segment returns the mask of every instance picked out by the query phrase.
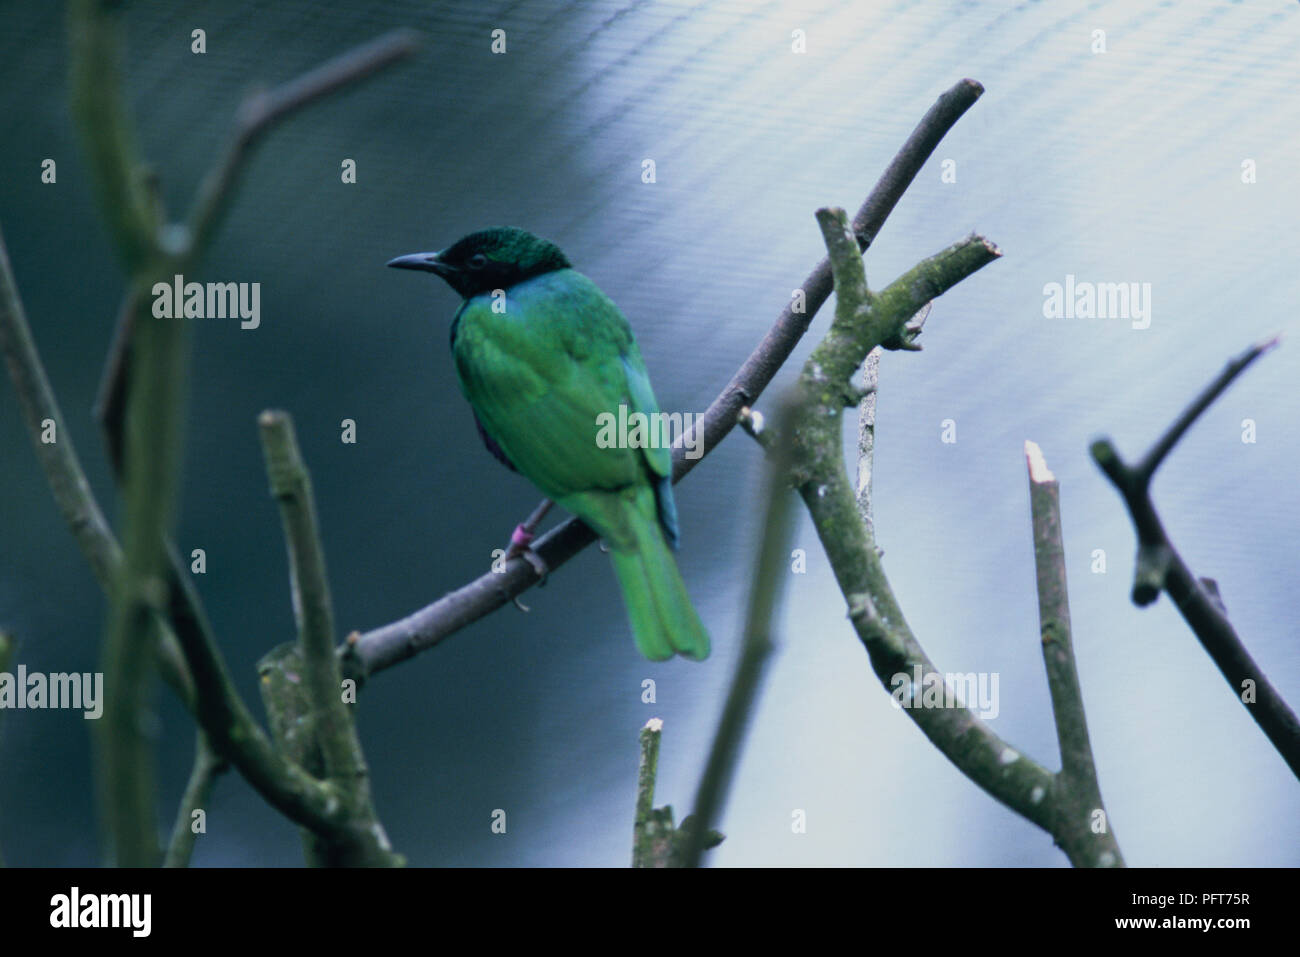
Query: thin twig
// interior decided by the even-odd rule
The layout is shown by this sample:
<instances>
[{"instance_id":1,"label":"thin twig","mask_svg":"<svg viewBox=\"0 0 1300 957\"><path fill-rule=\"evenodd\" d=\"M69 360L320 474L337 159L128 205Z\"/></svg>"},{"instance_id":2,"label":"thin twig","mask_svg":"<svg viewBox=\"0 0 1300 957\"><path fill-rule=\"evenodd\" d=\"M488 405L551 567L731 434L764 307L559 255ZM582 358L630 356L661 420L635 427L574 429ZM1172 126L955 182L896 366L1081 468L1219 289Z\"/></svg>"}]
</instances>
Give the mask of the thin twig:
<instances>
[{"instance_id":1,"label":"thin twig","mask_svg":"<svg viewBox=\"0 0 1300 957\"><path fill-rule=\"evenodd\" d=\"M339 649L358 681L424 651L510 601L540 580L525 561L513 561L502 574L488 572L409 616L363 633L354 646ZM702 451L706 456L735 426L742 406L752 406L790 355L832 290L830 260L824 259L801 285L806 300L803 312L788 304L755 349L693 428L703 432ZM927 112L874 187L854 219L854 229L861 249L872 241L906 189L947 132L984 91L981 84L966 78L947 90ZM594 541L596 536L581 521L570 519L535 542L534 549L552 572ZM685 445L693 436L683 436L674 448L674 482L685 476L702 458L686 458Z\"/></svg>"},{"instance_id":2,"label":"thin twig","mask_svg":"<svg viewBox=\"0 0 1300 957\"><path fill-rule=\"evenodd\" d=\"M1072 640L1064 548L1060 517L1059 485L1035 443L1026 440L1025 449L1030 485L1031 513L1042 648L1062 763L1053 792L1048 797L1055 811L1054 837L1077 866L1123 866L1123 857L1103 805L1090 742Z\"/></svg>"},{"instance_id":3,"label":"thin twig","mask_svg":"<svg viewBox=\"0 0 1300 957\"><path fill-rule=\"evenodd\" d=\"M216 778L228 769L229 764L213 750L203 731L196 730L195 754L190 776L178 808L176 817L162 866L170 868L183 868L189 865L198 832L195 828L196 821L194 815L196 811L206 814L206 810Z\"/></svg>"},{"instance_id":4,"label":"thin twig","mask_svg":"<svg viewBox=\"0 0 1300 957\"><path fill-rule=\"evenodd\" d=\"M252 147L262 135L290 114L413 54L418 47L418 34L411 30L399 29L385 34L322 64L308 72L271 90L254 92L247 97L237 111L234 131L225 154L202 182L188 221L191 247L198 252L205 249L226 210Z\"/></svg>"},{"instance_id":5,"label":"thin twig","mask_svg":"<svg viewBox=\"0 0 1300 957\"><path fill-rule=\"evenodd\" d=\"M89 485L41 361L11 269L4 240L0 234L0 345L36 454L57 505L103 592L109 595L122 566L122 552ZM194 690L187 665L165 616L156 616L153 623L161 674L185 704L192 707Z\"/></svg>"},{"instance_id":6,"label":"thin twig","mask_svg":"<svg viewBox=\"0 0 1300 957\"><path fill-rule=\"evenodd\" d=\"M1143 458L1134 471L1147 486L1156 470L1177 443L1200 416L1228 387L1243 372L1258 358L1279 344L1282 336L1276 335L1253 345L1239 356L1229 362L1222 371L1180 415Z\"/></svg>"},{"instance_id":7,"label":"thin twig","mask_svg":"<svg viewBox=\"0 0 1300 957\"><path fill-rule=\"evenodd\" d=\"M773 624L788 578L787 555L793 528L793 512L790 485L790 452L796 417L787 399L777 413L777 442L771 458L761 525L761 543L758 549L740 653L697 793L681 865L698 868L712 827L724 805L739 754L762 683L765 667L774 647Z\"/></svg>"},{"instance_id":8,"label":"thin twig","mask_svg":"<svg viewBox=\"0 0 1300 957\"><path fill-rule=\"evenodd\" d=\"M0 233L0 345L37 458L47 478L57 506L71 530L96 579L107 589L121 561L121 551L96 501L83 471L72 439L39 357L12 271L4 239Z\"/></svg>"},{"instance_id":9,"label":"thin twig","mask_svg":"<svg viewBox=\"0 0 1300 957\"><path fill-rule=\"evenodd\" d=\"M197 192L181 243L171 239L179 273L197 262L206 251L224 215L232 203L241 174L253 154L256 143L279 122L291 114L416 52L419 35L409 30L395 30L355 48L275 88L249 93L238 109L229 143L219 162L207 173ZM136 324L134 317L136 293L129 290L121 307L98 393L95 410L106 436L111 461L120 457L125 391Z\"/></svg>"},{"instance_id":10,"label":"thin twig","mask_svg":"<svg viewBox=\"0 0 1300 957\"><path fill-rule=\"evenodd\" d=\"M1228 363L1222 372L1198 395L1136 466L1126 464L1108 438L1092 444L1091 456L1123 497L1136 531L1138 552L1132 596L1134 603L1142 607L1155 601L1162 590L1168 593L1176 607L1257 724L1296 775L1300 778L1300 721L1246 649L1229 620L1217 586L1210 588L1190 571L1166 534L1150 494L1151 480L1155 470L1193 423L1252 362L1279 342L1277 336L1254 345Z\"/></svg>"}]
</instances>

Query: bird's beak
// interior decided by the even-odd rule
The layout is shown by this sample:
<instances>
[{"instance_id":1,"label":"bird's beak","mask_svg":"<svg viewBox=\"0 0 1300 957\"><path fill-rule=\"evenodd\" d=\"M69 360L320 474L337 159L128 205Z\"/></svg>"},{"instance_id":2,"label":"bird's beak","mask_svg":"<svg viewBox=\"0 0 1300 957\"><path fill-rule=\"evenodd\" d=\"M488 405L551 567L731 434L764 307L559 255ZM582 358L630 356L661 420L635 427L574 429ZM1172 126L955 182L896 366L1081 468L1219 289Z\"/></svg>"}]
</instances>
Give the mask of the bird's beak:
<instances>
[{"instance_id":1,"label":"bird's beak","mask_svg":"<svg viewBox=\"0 0 1300 957\"><path fill-rule=\"evenodd\" d=\"M445 279L455 274L457 270L441 260L439 252L430 252L428 253L418 253L401 256L393 259L386 264L389 267L427 271L437 274Z\"/></svg>"}]
</instances>

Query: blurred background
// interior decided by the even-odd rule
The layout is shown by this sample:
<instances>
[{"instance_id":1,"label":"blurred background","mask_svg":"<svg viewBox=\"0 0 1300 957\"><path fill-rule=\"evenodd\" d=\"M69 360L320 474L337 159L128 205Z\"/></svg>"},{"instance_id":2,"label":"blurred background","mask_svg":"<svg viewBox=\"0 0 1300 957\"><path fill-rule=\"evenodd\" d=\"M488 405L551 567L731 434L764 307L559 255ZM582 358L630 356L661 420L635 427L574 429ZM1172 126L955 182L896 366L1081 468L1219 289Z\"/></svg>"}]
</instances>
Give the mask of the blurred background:
<instances>
[{"instance_id":1,"label":"blurred background","mask_svg":"<svg viewBox=\"0 0 1300 957\"><path fill-rule=\"evenodd\" d=\"M1038 636L1023 440L1037 440L1060 481L1075 641L1102 792L1128 863L1144 865L1300 865L1300 789L1165 597L1144 611L1129 602L1135 536L1118 497L1086 455L1089 440L1108 433L1130 457L1142 452L1227 359L1267 334L1297 330L1300 6L1293 2L909 2L155 3L127 4L125 77L144 155L158 167L169 211L182 215L247 89L281 82L394 26L416 27L426 38L419 55L288 120L264 142L197 281L261 282L261 328L196 320L178 547L208 553L198 585L244 699L260 716L254 662L294 633L279 516L268 493L254 417L267 406L291 411L315 483L339 629L369 629L404 615L477 576L540 496L484 452L455 381L446 339L456 297L438 280L383 268L391 256L441 247L476 227L511 222L555 240L632 320L664 410L703 412L824 252L812 212L830 203L854 209L940 92L969 75L988 91L939 146L866 257L873 287L976 229L1006 254L936 302L917 353L887 353L881 365L875 512L886 569L914 630L942 671L999 673L998 733L1051 769L1059 765ZM678 488L684 573L716 647L708 662L647 663L635 651L607 557L591 548L526 597L529 615L508 607L366 685L359 714L379 812L396 847L416 865L624 865L629 862L639 727L652 715L665 719L657 802L688 811L733 664L751 567L763 470L755 444L737 431ZM724 818L716 865L1066 865L1047 835L984 795L931 747L873 677L810 525L799 525L808 571L790 576L775 654ZM118 509L91 407L123 286L68 118L61 4L0 4L0 221L37 341L96 493L112 514ZM1234 384L1159 471L1155 496L1173 540L1196 573L1215 577L1242 638L1293 708L1300 706L1296 541L1300 534L1300 338L1293 336ZM16 660L34 671L97 671L106 604L53 505L7 381L0 385L0 624L21 640ZM8 711L0 731L0 848L11 865L98 863L91 725L75 712ZM299 865L297 832L232 772L218 782L195 865ZM1151 322L1043 318L1044 284L1078 281L1151 283ZM169 828L192 759L192 721L159 689L159 817ZM777 384L788 383L830 320L825 308ZM357 421L357 444L340 443L342 419ZM57 160L57 184L40 183L43 159ZM507 54L491 54L491 30L506 30ZM495 808L507 810L507 834L489 830ZM191 53L193 29L206 30L207 54ZM342 160L356 160L357 183L341 183ZM956 421L957 443L940 442L942 420ZM643 679L657 682L657 702L641 702ZM655 160L657 182L642 183L642 160ZM806 812L807 833L791 833L794 810Z\"/></svg>"}]
</instances>

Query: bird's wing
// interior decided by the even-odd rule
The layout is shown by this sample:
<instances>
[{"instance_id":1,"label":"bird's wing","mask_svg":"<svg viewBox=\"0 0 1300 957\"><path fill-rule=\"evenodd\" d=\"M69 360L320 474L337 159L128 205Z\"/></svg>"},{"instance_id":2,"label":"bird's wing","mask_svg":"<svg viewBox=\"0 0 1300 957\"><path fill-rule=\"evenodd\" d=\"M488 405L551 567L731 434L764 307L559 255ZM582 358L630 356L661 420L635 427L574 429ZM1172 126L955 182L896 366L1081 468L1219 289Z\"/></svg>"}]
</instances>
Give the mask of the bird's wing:
<instances>
[{"instance_id":1,"label":"bird's wing","mask_svg":"<svg viewBox=\"0 0 1300 957\"><path fill-rule=\"evenodd\" d=\"M507 291L505 312L494 313L489 295L472 298L460 312L453 350L461 387L483 426L516 468L550 497L558 499L589 490L614 490L646 480L649 460L640 449L598 446L599 417L607 412L618 418L621 404L633 410L654 403L630 327L615 305L587 278L569 269L534 278ZM655 454L655 464L661 467L666 450L643 450Z\"/></svg>"},{"instance_id":2,"label":"bird's wing","mask_svg":"<svg viewBox=\"0 0 1300 957\"><path fill-rule=\"evenodd\" d=\"M644 460L652 473L658 519L671 548L676 549L679 543L679 528L674 496L672 492L672 457L670 444L662 442L654 447L642 448ZM650 384L648 374L634 341L631 349L622 359L633 409L648 415L660 412Z\"/></svg>"}]
</instances>

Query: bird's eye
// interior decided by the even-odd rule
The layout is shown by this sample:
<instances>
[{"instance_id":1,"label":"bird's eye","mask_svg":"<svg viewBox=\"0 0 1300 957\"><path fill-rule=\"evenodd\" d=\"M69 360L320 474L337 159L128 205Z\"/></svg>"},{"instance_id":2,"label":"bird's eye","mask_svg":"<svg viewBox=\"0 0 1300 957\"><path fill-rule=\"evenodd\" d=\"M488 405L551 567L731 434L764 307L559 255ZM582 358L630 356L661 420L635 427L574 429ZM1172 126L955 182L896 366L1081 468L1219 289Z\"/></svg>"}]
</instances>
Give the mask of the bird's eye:
<instances>
[{"instance_id":1,"label":"bird's eye","mask_svg":"<svg viewBox=\"0 0 1300 957\"><path fill-rule=\"evenodd\" d=\"M466 261L466 265L471 269L479 270L485 267L487 263L487 257L481 253L477 253L472 256Z\"/></svg>"}]
</instances>

